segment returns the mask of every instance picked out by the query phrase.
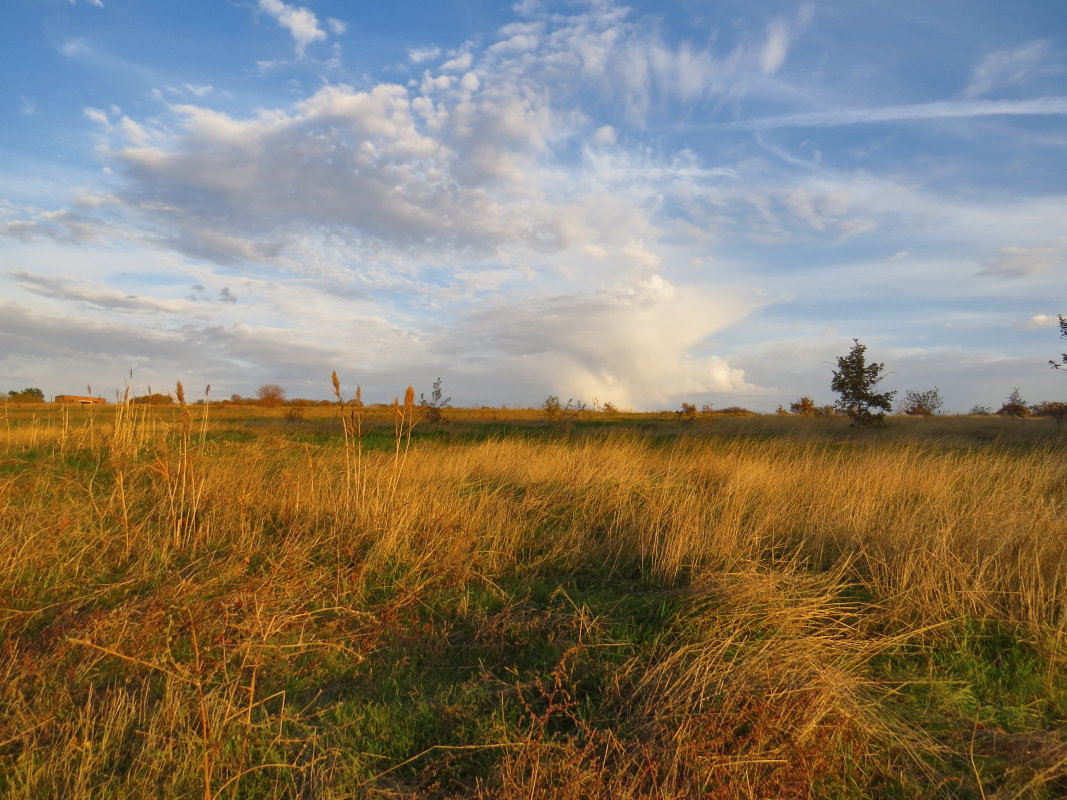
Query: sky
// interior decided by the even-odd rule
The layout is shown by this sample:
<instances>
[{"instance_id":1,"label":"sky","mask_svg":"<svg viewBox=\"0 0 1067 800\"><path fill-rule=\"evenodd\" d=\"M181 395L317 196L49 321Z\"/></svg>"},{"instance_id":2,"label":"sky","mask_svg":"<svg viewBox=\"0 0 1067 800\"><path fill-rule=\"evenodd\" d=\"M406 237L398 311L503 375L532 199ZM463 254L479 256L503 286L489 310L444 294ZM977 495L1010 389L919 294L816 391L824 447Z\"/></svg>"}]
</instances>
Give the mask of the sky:
<instances>
[{"instance_id":1,"label":"sky","mask_svg":"<svg viewBox=\"0 0 1067 800\"><path fill-rule=\"evenodd\" d=\"M170 391L180 379L190 396L252 395L261 383L280 383L291 397L328 398L334 369L349 395L359 383L368 402L388 402L410 384L426 394L437 376L456 405L536 406L549 395L638 409L677 408L683 402L770 411L803 395L830 404L832 368L857 338L888 373L879 389L941 389L947 411L1000 405L1015 386L1027 402L1067 399L1067 379L1047 365L1064 350L1056 315L1067 314L1067 4L1057 0L815 0L542 1L438 0L7 0L0 19L0 391L39 386L47 394Z\"/></svg>"}]
</instances>

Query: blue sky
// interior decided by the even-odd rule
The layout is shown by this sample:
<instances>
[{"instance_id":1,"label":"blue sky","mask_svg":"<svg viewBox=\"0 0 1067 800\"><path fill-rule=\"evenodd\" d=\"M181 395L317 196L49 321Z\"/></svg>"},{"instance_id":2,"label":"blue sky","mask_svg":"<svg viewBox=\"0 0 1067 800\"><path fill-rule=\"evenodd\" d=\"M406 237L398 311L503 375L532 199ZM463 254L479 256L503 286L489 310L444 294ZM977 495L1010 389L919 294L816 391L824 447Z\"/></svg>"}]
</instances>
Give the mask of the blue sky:
<instances>
[{"instance_id":1,"label":"blue sky","mask_svg":"<svg viewBox=\"0 0 1067 800\"><path fill-rule=\"evenodd\" d=\"M0 15L0 390L39 386L48 394L92 390L110 396L132 373L134 389L212 385L212 395L250 394L263 382L279 382L293 396L326 397L332 369L372 401L386 401L411 383L424 392L438 375L456 403L534 405L550 393L637 408L671 408L684 401L770 410L805 393L828 403L831 365L858 337L890 372L884 386L901 390L940 387L951 410L999 405L1014 386L1030 401L1064 398L1067 382L1046 365L1061 350L1055 316L1067 311L1067 4L1056 2L608 2L438 2L14 0Z\"/></svg>"}]
</instances>

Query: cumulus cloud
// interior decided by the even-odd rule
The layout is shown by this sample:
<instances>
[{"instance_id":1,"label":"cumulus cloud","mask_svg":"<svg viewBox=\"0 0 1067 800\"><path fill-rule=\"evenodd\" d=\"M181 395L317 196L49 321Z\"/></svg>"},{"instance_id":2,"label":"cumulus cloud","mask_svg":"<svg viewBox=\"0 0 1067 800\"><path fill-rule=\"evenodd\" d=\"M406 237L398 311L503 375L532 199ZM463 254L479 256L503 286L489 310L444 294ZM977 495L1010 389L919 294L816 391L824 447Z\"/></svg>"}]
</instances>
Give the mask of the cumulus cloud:
<instances>
[{"instance_id":1,"label":"cumulus cloud","mask_svg":"<svg viewBox=\"0 0 1067 800\"><path fill-rule=\"evenodd\" d=\"M368 242L403 248L470 249L488 253L498 246L518 243L534 249L556 248L570 210L555 207L540 196L532 168L545 146L555 116L540 97L498 86L485 87L471 100L415 97L403 86L383 84L362 92L346 86L326 86L289 111L276 111L242 119L192 105L174 106L181 122L164 147L145 146L119 147L113 154L131 182L121 194L127 203L193 250L229 250L235 257L261 259L276 247L263 245L263 238L292 236L323 227Z\"/></svg>"},{"instance_id":2,"label":"cumulus cloud","mask_svg":"<svg viewBox=\"0 0 1067 800\"><path fill-rule=\"evenodd\" d=\"M693 350L707 338L751 312L755 305L751 298L675 286L656 273L623 289L590 294L542 297L473 312L447 334L439 348L442 355L454 356L471 352L495 355L518 380L531 376L560 394L588 399L595 397L626 406L650 407L672 401L675 397L753 389L740 369L732 368L722 357L693 355Z\"/></svg>"},{"instance_id":3,"label":"cumulus cloud","mask_svg":"<svg viewBox=\"0 0 1067 800\"><path fill-rule=\"evenodd\" d=\"M621 97L631 116L640 117L649 107L652 92L689 101L721 88L741 61L740 51L718 59L709 49L684 42L669 46L652 30L627 20L627 9L601 2L570 16L548 15L530 7L533 19L503 27L498 41L483 48L468 43L408 87L384 83L359 89L341 84L326 85L296 105L241 117L191 104L172 105L173 119L150 127L99 109L84 111L112 138L113 161L123 166L126 185L117 195L144 220L155 242L222 262L275 261L302 246L307 237L335 236L364 249L499 256L503 250L552 254L587 241L620 245L648 231L658 190L641 188L645 197L619 201L617 192L634 174L620 175L618 182L599 171L607 161L585 158L586 177L561 179L553 165L555 139L590 124L580 109L582 85L599 86L605 97ZM259 0L260 8L288 26L301 48L325 36L311 11L276 0ZM588 131L588 141L601 148L617 143L616 127L602 123ZM693 181L693 165L682 158L655 169ZM409 52L412 61L429 62L439 54L435 48Z\"/></svg>"},{"instance_id":4,"label":"cumulus cloud","mask_svg":"<svg viewBox=\"0 0 1067 800\"><path fill-rule=\"evenodd\" d=\"M312 43L325 40L327 35L320 25L319 21L315 14L305 7L286 3L281 0L258 0L258 8L276 21L278 25L288 31L293 40L296 53L299 57L303 56L306 49Z\"/></svg>"}]
</instances>

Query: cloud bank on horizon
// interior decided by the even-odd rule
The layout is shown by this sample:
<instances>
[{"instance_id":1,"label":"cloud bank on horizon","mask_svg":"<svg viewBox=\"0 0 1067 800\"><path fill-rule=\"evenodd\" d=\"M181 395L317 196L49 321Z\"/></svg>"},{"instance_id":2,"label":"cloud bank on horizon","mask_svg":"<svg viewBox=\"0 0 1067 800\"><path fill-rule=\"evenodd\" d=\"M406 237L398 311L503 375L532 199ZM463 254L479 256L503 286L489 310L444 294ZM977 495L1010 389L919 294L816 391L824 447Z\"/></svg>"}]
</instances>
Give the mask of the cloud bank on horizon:
<instances>
[{"instance_id":1,"label":"cloud bank on horizon","mask_svg":"<svg viewBox=\"0 0 1067 800\"><path fill-rule=\"evenodd\" d=\"M952 23L961 8L904 1L889 13L844 2L690 3L549 2L434 4L401 0L387 9L358 9L337 0L267 0L225 7L198 0L177 11L124 0L79 3L51 0L18 9L5 35L22 42L21 56L8 46L0 142L7 166L0 182L0 389L37 385L52 394L119 383L133 369L135 384L210 383L217 391L250 394L260 382L280 382L294 395L325 397L332 369L383 401L409 382L424 387L440 374L458 402L535 404L550 393L643 408L697 401L769 409L805 393L828 402L829 363L858 336L892 371L898 389L940 386L953 408L995 404L1016 385L1037 400L1063 394L1063 378L1041 368L1056 347L1056 313L1067 313L1067 90L1067 11L1027 1L1008 11L968 7L966 30Z\"/></svg>"}]
</instances>

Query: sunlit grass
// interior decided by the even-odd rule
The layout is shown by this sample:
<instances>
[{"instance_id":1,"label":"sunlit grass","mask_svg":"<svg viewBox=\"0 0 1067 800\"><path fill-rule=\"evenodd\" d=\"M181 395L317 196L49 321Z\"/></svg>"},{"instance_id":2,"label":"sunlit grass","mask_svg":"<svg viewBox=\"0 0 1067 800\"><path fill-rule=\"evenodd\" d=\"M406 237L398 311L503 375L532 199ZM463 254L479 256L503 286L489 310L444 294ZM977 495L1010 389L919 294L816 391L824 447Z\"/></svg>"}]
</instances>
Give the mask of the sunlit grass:
<instances>
[{"instance_id":1,"label":"sunlit grass","mask_svg":"<svg viewBox=\"0 0 1067 800\"><path fill-rule=\"evenodd\" d=\"M346 439L337 408L283 409L183 408L60 410L44 407L8 410L0 448L0 789L5 797L827 797L1058 797L1066 791L1067 484L1063 439L1052 422L974 418L895 420L886 431L858 432L843 420L766 417L679 420L676 415L592 415L552 424L534 412L448 412L451 422L399 434L393 408L367 408L358 436Z\"/></svg>"}]
</instances>

